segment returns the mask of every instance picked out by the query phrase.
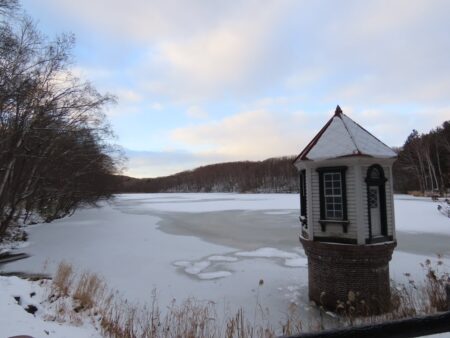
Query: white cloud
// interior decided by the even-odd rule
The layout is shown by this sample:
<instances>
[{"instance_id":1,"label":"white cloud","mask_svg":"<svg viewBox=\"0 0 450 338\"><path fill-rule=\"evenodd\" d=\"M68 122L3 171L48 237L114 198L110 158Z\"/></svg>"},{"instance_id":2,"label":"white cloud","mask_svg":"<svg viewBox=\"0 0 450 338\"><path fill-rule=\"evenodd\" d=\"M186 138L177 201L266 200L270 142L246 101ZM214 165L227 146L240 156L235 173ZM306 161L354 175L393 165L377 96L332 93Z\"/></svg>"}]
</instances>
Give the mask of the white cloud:
<instances>
[{"instance_id":1,"label":"white cloud","mask_svg":"<svg viewBox=\"0 0 450 338\"><path fill-rule=\"evenodd\" d=\"M81 79L82 80L99 80L110 79L112 75L111 71L105 68L101 67L95 67L79 66L79 65L70 68L70 72L76 77Z\"/></svg>"},{"instance_id":2,"label":"white cloud","mask_svg":"<svg viewBox=\"0 0 450 338\"><path fill-rule=\"evenodd\" d=\"M150 105L151 109L156 110L163 110L164 106L160 103L159 102L155 102Z\"/></svg>"},{"instance_id":3,"label":"white cloud","mask_svg":"<svg viewBox=\"0 0 450 338\"><path fill-rule=\"evenodd\" d=\"M440 125L446 120L450 120L450 107L427 107L411 108L402 112L396 112L396 108L357 109L349 106L343 106L342 108L345 114L349 115L353 119L380 139L389 146L402 146L410 132L415 129L422 133L426 133Z\"/></svg>"},{"instance_id":4,"label":"white cloud","mask_svg":"<svg viewBox=\"0 0 450 338\"><path fill-rule=\"evenodd\" d=\"M261 6L259 1L249 1L239 0L231 2L227 1L215 1L187 0L183 1L171 0L157 0L153 1L141 0L131 0L125 3L121 0L76 0L42 0L41 3L46 3L50 10L76 21L80 21L91 29L99 30L112 37L136 41L142 43L160 41L169 38L177 38L195 35L218 25L226 18L240 16ZM270 2L265 4L270 6Z\"/></svg>"},{"instance_id":5,"label":"white cloud","mask_svg":"<svg viewBox=\"0 0 450 338\"><path fill-rule=\"evenodd\" d=\"M186 170L195 168L199 166L224 161L220 156L205 156L181 150L161 151L138 151L126 150L126 155L128 159L128 164L124 174L129 176L143 178L165 176L177 173Z\"/></svg>"},{"instance_id":6,"label":"white cloud","mask_svg":"<svg viewBox=\"0 0 450 338\"><path fill-rule=\"evenodd\" d=\"M124 102L131 103L137 103L141 102L143 98L142 97L139 92L129 89L124 88L120 88L115 90L114 91L116 95L117 95L119 100Z\"/></svg>"},{"instance_id":7,"label":"white cloud","mask_svg":"<svg viewBox=\"0 0 450 338\"><path fill-rule=\"evenodd\" d=\"M290 41L297 47L290 48L284 44L284 52L294 52L297 60L290 65L290 72L281 80L286 89L309 101L341 102L345 101L355 104L364 104L368 107L383 104L409 104L413 103L429 105L438 102L446 104L450 87L450 69L447 64L450 53L450 41L444 32L450 30L450 23L445 14L450 11L449 1L433 0L429 1L411 0L391 1L387 0L375 1L326 1L310 3L306 11L310 17L297 13L297 22L293 23L287 18L292 28Z\"/></svg>"},{"instance_id":8,"label":"white cloud","mask_svg":"<svg viewBox=\"0 0 450 338\"><path fill-rule=\"evenodd\" d=\"M185 127L174 130L171 135L174 140L188 146L192 149L199 149L199 154L216 154L227 160L260 160L270 157L294 154L300 151L299 144L305 144L311 135L311 128L307 123L309 119L303 112L292 113L287 115L277 116L277 114L262 110L257 111L250 111L236 114L218 121L209 122L199 125Z\"/></svg>"},{"instance_id":9,"label":"white cloud","mask_svg":"<svg viewBox=\"0 0 450 338\"><path fill-rule=\"evenodd\" d=\"M269 87L284 86L307 99L335 100L337 99L369 104L404 102L410 100L429 103L435 100L446 101L450 90L450 69L448 65L450 42L447 35L450 25L447 14L450 10L450 2L443 0L389 0L300 2L288 0L272 1L186 1L164 0L156 1L134 0L124 3L118 0L41 0L60 17L67 17L95 32L100 31L112 41L130 41L140 48L147 49L148 55L134 64L136 79L142 82L142 87L152 93L185 100L206 99L223 95L241 96L259 94Z\"/></svg>"},{"instance_id":10,"label":"white cloud","mask_svg":"<svg viewBox=\"0 0 450 338\"><path fill-rule=\"evenodd\" d=\"M254 91L288 71L288 65L284 62L288 58L277 43L288 43L276 35L277 28L283 21L287 13L295 12L299 5L296 1L233 1L158 1L133 0L124 5L123 1L113 0L79 0L75 2L70 0L43 0L54 11L69 18L93 31L98 37L106 36L117 44L124 41L140 48L140 54L145 49L148 56L135 59L134 72L137 80L141 81L143 87L152 92L185 99L194 96L203 98L231 93L236 94ZM114 50L126 55L126 50ZM276 69L284 69L280 74Z\"/></svg>"},{"instance_id":11,"label":"white cloud","mask_svg":"<svg viewBox=\"0 0 450 338\"><path fill-rule=\"evenodd\" d=\"M276 97L264 97L253 102L252 105L260 109L269 108L274 108L272 107L278 108L287 104L292 100L288 97L284 96L278 96Z\"/></svg>"},{"instance_id":12,"label":"white cloud","mask_svg":"<svg viewBox=\"0 0 450 338\"><path fill-rule=\"evenodd\" d=\"M192 106L190 106L186 112L187 116L188 116L195 119L203 119L208 117L208 113L205 111L200 107L196 105Z\"/></svg>"},{"instance_id":13,"label":"white cloud","mask_svg":"<svg viewBox=\"0 0 450 338\"><path fill-rule=\"evenodd\" d=\"M250 29L246 25L250 26L248 22L239 22L228 24L185 41L171 41L161 45L161 55L168 63L170 68L177 78L182 81L186 81L196 89L209 91L218 86L222 88L237 84L253 67L254 63L259 61L255 57L254 51L263 51L263 46L259 44L262 40L260 35L264 34L265 28L257 24Z\"/></svg>"},{"instance_id":14,"label":"white cloud","mask_svg":"<svg viewBox=\"0 0 450 338\"><path fill-rule=\"evenodd\" d=\"M202 160L191 161L186 158L186 166L175 161L166 168L180 168L210 160L261 159L272 156L298 153L330 116L336 103L344 103L343 111L389 145L400 145L413 127L424 133L450 117L450 68L448 64L450 57L449 21L450 1L433 0L301 1L259 1L255 0L221 1L131 0L126 3L118 0L41 0L38 5L63 21L72 20L74 29L80 24L80 32L89 31L86 41L99 48L110 48L118 55L108 54L109 49L102 51L98 67L94 67L96 58L92 57L89 66L74 70L76 74L103 81L103 87L119 96L119 105L111 109L111 115L128 115L119 122L135 126L151 113L166 128L178 126L173 107L185 109L188 116L195 118L207 117L201 107L212 107L208 118L214 118L213 112L222 105L239 106L243 112L212 122L190 120L193 125L179 128L171 133L172 140ZM308 110L308 113L287 113L296 109ZM148 123L147 134L154 132L152 123ZM142 135L136 133L135 137L145 146ZM105 70L105 63L118 68ZM164 115L154 112L164 107ZM131 48L118 48L124 44ZM325 108L327 113L318 113Z\"/></svg>"},{"instance_id":15,"label":"white cloud","mask_svg":"<svg viewBox=\"0 0 450 338\"><path fill-rule=\"evenodd\" d=\"M254 110L239 113L223 119L176 129L171 134L172 139L179 143L180 149L186 150L146 151L139 152L133 151L127 151L129 162L126 174L135 177L150 177L163 176L209 164L229 161L248 160L261 160L271 157L298 154L333 114L333 110L323 113L316 113L294 112L286 114L282 114L261 110ZM424 133L444 122L450 115L450 107L440 108L432 108L416 110L411 114L394 114L388 109L378 109L362 110L349 106L342 106L343 112L349 116L387 144L391 146L401 146L410 132L415 128Z\"/></svg>"}]
</instances>

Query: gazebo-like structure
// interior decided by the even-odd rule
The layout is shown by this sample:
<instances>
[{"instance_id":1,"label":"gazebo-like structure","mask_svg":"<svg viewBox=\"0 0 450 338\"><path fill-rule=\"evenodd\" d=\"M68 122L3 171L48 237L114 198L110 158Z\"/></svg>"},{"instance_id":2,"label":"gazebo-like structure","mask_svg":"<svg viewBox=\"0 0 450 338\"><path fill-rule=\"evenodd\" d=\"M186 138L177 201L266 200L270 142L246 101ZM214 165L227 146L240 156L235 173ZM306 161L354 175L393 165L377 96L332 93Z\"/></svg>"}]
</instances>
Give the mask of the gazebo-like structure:
<instances>
[{"instance_id":1,"label":"gazebo-like structure","mask_svg":"<svg viewBox=\"0 0 450 338\"><path fill-rule=\"evenodd\" d=\"M347 301L350 291L372 305L376 305L378 311L383 311L390 302L389 262L396 245L393 194L392 165L396 158L396 153L366 130L343 113L338 105L333 116L293 162L300 172L300 213L301 229L300 240L308 257L309 289L309 296L311 300L332 310L336 309L337 301Z\"/></svg>"}]
</instances>

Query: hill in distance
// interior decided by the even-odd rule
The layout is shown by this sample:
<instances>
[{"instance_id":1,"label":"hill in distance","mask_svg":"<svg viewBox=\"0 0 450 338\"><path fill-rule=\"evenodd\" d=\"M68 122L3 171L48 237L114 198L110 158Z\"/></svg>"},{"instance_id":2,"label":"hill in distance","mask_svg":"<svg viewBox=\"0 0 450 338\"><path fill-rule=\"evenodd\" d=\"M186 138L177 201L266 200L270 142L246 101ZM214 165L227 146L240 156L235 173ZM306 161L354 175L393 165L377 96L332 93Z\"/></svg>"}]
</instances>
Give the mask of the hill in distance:
<instances>
[{"instance_id":1,"label":"hill in distance","mask_svg":"<svg viewBox=\"0 0 450 338\"><path fill-rule=\"evenodd\" d=\"M124 176L117 176L117 192L124 193L147 193L170 192L251 192L259 193L267 192L298 192L299 186L299 180L298 173L295 167L292 163L296 156L284 156L286 157L272 158L261 161L242 161L222 163L202 166L192 170L182 172L169 176L154 178L144 178L140 179Z\"/></svg>"}]
</instances>

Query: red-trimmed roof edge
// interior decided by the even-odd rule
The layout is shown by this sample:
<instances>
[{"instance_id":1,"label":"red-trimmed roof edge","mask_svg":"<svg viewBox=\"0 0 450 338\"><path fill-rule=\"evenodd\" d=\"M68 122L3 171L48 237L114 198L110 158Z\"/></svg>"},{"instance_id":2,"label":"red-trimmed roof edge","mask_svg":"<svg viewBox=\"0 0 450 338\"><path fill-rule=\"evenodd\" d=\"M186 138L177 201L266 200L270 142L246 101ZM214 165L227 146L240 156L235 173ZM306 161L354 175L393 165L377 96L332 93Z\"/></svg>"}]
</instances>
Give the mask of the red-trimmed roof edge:
<instances>
[{"instance_id":1,"label":"red-trimmed roof edge","mask_svg":"<svg viewBox=\"0 0 450 338\"><path fill-rule=\"evenodd\" d=\"M309 160L306 156L312 148L318 141L322 135L326 130L329 126L333 120L335 116L339 116L342 112L339 106L339 104L336 108L335 114L331 117L328 121L316 135L302 151L294 160L293 163L297 162L299 159L302 160Z\"/></svg>"},{"instance_id":2,"label":"red-trimmed roof edge","mask_svg":"<svg viewBox=\"0 0 450 338\"><path fill-rule=\"evenodd\" d=\"M349 119L351 119L354 123L368 134L370 135L382 144L393 151L395 154L395 152L391 147L387 145L382 141L371 133L366 129L363 127L358 123L346 115ZM356 145L356 149L357 148L359 152L359 150ZM345 126L345 123L344 124Z\"/></svg>"},{"instance_id":3,"label":"red-trimmed roof edge","mask_svg":"<svg viewBox=\"0 0 450 338\"><path fill-rule=\"evenodd\" d=\"M365 154L360 151L357 145L354 141L352 135L349 131L345 123L342 119L342 115L345 115L359 127L386 147L392 150L392 149L363 127L359 124L343 113L339 105L337 105L336 109L334 114L316 135L302 151L293 161L294 165L298 160L308 160L307 155L310 151L316 144L320 138L332 122L335 117L337 117L341 119L355 146L358 152L357 154L352 154L341 156L339 157L356 156L367 156L372 157L371 155Z\"/></svg>"}]
</instances>

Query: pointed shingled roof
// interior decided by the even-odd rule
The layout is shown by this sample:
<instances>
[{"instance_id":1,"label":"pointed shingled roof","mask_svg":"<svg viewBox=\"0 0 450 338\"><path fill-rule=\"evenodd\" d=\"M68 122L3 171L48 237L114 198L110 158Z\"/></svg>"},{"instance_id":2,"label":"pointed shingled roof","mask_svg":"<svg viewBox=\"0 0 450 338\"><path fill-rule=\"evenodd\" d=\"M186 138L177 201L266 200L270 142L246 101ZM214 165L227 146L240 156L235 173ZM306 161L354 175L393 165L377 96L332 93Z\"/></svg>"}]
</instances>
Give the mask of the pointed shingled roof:
<instances>
[{"instance_id":1,"label":"pointed shingled roof","mask_svg":"<svg viewBox=\"0 0 450 338\"><path fill-rule=\"evenodd\" d=\"M341 109L338 105L333 116L305 148L296 159L295 162L305 160L322 160L350 156L366 156L378 158L394 158L398 155L394 151L366 130L343 113Z\"/></svg>"}]
</instances>

